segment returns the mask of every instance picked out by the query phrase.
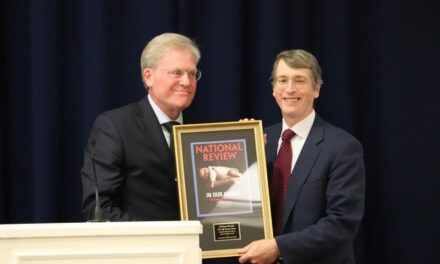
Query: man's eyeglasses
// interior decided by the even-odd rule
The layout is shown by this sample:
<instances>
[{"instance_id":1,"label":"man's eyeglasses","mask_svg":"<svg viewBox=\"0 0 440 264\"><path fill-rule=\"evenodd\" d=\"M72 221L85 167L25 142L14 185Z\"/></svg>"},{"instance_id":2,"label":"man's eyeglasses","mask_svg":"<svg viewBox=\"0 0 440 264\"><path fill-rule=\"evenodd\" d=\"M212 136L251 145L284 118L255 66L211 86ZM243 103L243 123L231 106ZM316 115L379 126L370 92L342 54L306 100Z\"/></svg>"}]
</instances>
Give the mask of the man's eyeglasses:
<instances>
[{"instance_id":1,"label":"man's eyeglasses","mask_svg":"<svg viewBox=\"0 0 440 264\"><path fill-rule=\"evenodd\" d=\"M278 77L272 81L272 84L276 86L276 87L285 88L292 84L296 87L300 87L304 86L309 83L309 80L306 78L300 77L292 78L282 77Z\"/></svg>"},{"instance_id":2,"label":"man's eyeglasses","mask_svg":"<svg viewBox=\"0 0 440 264\"><path fill-rule=\"evenodd\" d=\"M158 69L165 72L172 78L178 80L183 77L184 74L186 73L189 79L195 81L196 81L200 80L201 76L202 75L200 70L190 70L174 69L174 70Z\"/></svg>"}]
</instances>

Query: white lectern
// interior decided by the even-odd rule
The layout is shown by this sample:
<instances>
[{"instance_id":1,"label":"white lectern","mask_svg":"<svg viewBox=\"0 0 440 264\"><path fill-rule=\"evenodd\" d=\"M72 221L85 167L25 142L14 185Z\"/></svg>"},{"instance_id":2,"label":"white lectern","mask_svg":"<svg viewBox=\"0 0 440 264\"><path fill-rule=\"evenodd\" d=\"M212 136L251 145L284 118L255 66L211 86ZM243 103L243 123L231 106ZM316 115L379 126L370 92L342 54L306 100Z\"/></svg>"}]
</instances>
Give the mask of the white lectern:
<instances>
[{"instance_id":1,"label":"white lectern","mask_svg":"<svg viewBox=\"0 0 440 264\"><path fill-rule=\"evenodd\" d=\"M202 225L197 221L165 221L163 222L119 222L85 223L32 224L22 224L0 225L0 263L9 264L92 264L145 264L149 263L160 264L201 264L201 250L199 246L199 236L202 232Z\"/></svg>"}]
</instances>

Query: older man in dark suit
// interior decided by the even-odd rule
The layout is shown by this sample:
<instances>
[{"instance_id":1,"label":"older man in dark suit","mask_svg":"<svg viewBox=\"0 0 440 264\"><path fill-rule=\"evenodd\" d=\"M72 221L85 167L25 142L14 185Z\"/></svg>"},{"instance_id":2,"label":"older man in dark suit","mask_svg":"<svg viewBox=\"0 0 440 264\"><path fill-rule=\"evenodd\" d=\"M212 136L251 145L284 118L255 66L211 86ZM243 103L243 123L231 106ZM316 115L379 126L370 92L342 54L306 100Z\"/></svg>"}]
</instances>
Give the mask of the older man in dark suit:
<instances>
[{"instance_id":1,"label":"older man in dark suit","mask_svg":"<svg viewBox=\"0 0 440 264\"><path fill-rule=\"evenodd\" d=\"M182 111L190 105L195 95L200 72L197 68L200 57L200 51L194 42L182 35L171 33L165 33L154 38L146 45L141 56L141 68L142 78L149 95L140 101L117 109L106 112L98 116L92 129L88 145L85 151L84 160L84 165L81 172L83 192L83 213L87 219L93 219L95 205L93 159L95 164L101 202L103 218L115 221L150 220L179 220L179 213L175 167L169 147L170 141L170 133L166 125L172 122L183 123Z\"/></svg>"},{"instance_id":2,"label":"older man in dark suit","mask_svg":"<svg viewBox=\"0 0 440 264\"><path fill-rule=\"evenodd\" d=\"M278 54L272 71L273 95L282 112L282 122L265 129L267 136L266 154L271 188L271 202L275 239L254 241L240 251L240 263L248 263L269 264L278 261L285 264L314 263L331 264L354 263L353 240L357 232L364 213L365 187L365 173L362 146L356 139L343 130L328 123L319 117L314 110L314 101L319 95L322 83L321 70L316 58L311 54L303 50L288 50Z\"/></svg>"}]
</instances>

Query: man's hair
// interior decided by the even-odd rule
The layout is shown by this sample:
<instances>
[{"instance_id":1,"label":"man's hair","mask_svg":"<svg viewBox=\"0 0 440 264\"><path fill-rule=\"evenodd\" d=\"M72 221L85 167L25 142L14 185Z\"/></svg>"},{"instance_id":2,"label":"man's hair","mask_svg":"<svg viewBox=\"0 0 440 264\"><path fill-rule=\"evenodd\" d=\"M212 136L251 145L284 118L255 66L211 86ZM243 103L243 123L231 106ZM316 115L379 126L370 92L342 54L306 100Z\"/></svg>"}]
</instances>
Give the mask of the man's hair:
<instances>
[{"instance_id":1,"label":"man's hair","mask_svg":"<svg viewBox=\"0 0 440 264\"><path fill-rule=\"evenodd\" d=\"M192 40L187 37L180 34L174 33L164 33L155 37L150 41L148 43L143 50L141 56L140 61L142 80L143 78L143 72L145 68L156 68L159 61L168 51L178 49L187 50L191 51L194 55L197 62L200 60L201 54L199 49L196 43Z\"/></svg>"},{"instance_id":2,"label":"man's hair","mask_svg":"<svg viewBox=\"0 0 440 264\"><path fill-rule=\"evenodd\" d=\"M315 86L317 84L322 85L323 83L321 69L317 60L314 55L304 50L298 49L289 50L283 51L278 54L274 63L273 68L271 75L271 81L273 82L275 79L276 69L279 63L282 59L290 68L305 69L309 69L312 74L312 81Z\"/></svg>"}]
</instances>

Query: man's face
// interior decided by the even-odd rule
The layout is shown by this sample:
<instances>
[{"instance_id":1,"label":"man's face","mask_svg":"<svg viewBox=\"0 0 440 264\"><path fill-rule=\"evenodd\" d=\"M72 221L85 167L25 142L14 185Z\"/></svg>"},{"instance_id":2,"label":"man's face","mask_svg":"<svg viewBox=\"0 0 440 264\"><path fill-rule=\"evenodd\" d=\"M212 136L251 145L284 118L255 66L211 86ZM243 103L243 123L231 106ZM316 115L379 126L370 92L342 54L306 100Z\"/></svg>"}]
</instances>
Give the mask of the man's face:
<instances>
[{"instance_id":1,"label":"man's face","mask_svg":"<svg viewBox=\"0 0 440 264\"><path fill-rule=\"evenodd\" d=\"M170 118L175 119L179 116L180 112L187 108L191 103L195 95L197 85L197 81L189 76L186 72L193 72L197 70L197 62L193 53L185 49L178 49L167 52L159 61L155 69L149 68L144 69L143 76L145 82L149 88L149 93L152 99ZM183 71L183 75L178 78L169 73L175 71Z\"/></svg>"},{"instance_id":2,"label":"man's face","mask_svg":"<svg viewBox=\"0 0 440 264\"><path fill-rule=\"evenodd\" d=\"M314 100L319 97L320 85L318 84L314 85L312 81L312 75L310 69L300 68L291 68L282 60L280 60L277 66L273 88L273 95L282 112L282 115L288 126L292 126L305 118L312 112Z\"/></svg>"}]
</instances>

